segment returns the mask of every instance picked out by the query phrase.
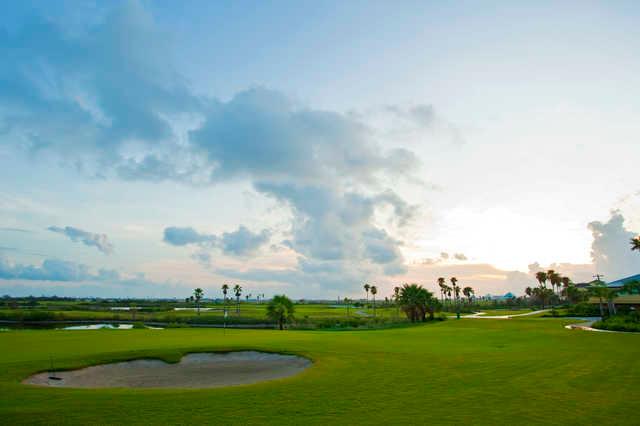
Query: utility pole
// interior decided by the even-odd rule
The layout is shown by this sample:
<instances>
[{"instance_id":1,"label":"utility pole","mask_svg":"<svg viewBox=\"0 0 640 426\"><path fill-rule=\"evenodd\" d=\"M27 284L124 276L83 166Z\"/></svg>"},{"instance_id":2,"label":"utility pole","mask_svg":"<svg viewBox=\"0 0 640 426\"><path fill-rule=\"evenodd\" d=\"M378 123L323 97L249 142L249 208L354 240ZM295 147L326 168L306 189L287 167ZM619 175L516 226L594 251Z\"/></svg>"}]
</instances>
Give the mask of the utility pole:
<instances>
[{"instance_id":1,"label":"utility pole","mask_svg":"<svg viewBox=\"0 0 640 426\"><path fill-rule=\"evenodd\" d=\"M597 281L599 281L600 282L602 277L604 277L604 275L602 274L598 274L598 273L593 276L593 277L597 279Z\"/></svg>"}]
</instances>

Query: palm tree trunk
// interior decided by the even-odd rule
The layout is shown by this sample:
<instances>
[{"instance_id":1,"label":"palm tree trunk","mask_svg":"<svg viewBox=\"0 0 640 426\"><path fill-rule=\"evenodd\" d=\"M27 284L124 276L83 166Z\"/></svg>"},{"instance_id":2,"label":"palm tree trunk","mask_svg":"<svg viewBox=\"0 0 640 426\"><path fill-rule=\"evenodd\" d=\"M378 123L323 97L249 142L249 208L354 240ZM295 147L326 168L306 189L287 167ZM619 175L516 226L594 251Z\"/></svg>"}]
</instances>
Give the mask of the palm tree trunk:
<instances>
[{"instance_id":1,"label":"palm tree trunk","mask_svg":"<svg viewBox=\"0 0 640 426\"><path fill-rule=\"evenodd\" d=\"M604 319L604 313L602 301L602 297L600 295L599 301L599 305L601 317L601 319Z\"/></svg>"}]
</instances>

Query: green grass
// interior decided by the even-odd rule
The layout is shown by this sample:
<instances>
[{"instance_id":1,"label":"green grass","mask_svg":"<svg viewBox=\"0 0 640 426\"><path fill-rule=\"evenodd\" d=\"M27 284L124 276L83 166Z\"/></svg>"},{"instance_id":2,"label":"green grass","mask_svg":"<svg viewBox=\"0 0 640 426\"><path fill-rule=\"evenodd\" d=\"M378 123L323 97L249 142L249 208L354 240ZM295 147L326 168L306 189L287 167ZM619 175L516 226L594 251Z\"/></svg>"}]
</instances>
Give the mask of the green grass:
<instances>
[{"instance_id":1,"label":"green grass","mask_svg":"<svg viewBox=\"0 0 640 426\"><path fill-rule=\"evenodd\" d=\"M498 309L496 310L481 310L483 311L480 311L485 313L485 315L491 316L512 315L516 315L528 313L532 312L532 310L530 309L513 310L503 309Z\"/></svg>"},{"instance_id":2,"label":"green grass","mask_svg":"<svg viewBox=\"0 0 640 426\"><path fill-rule=\"evenodd\" d=\"M63 310L51 305L52 309L0 309L0 319L13 320L49 320L66 321L89 320L109 320L132 321L134 317L134 313L130 311L114 311L106 309L89 309ZM222 323L224 319L223 305L204 305L216 309L210 311L202 310L199 315L193 310L135 311L135 321L160 322L183 322ZM325 304L296 304L295 316L300 322L326 320L336 320L352 318L364 319L369 318L373 315L373 308L347 308L343 306L333 306ZM228 307L229 315L227 319L228 323L252 324L269 322L266 316L266 304L242 303L240 307L240 314L236 313L236 305L230 303ZM405 320L404 314L400 313L393 307L376 307L376 314L377 318Z\"/></svg>"},{"instance_id":3,"label":"green grass","mask_svg":"<svg viewBox=\"0 0 640 426\"><path fill-rule=\"evenodd\" d=\"M195 329L88 331L33 330L0 332L0 424L142 424L146 423L279 424L573 424L631 424L640 409L637 384L640 380L640 335L570 331L562 327L566 320L544 319L511 320L451 320L412 327L383 330L330 332L316 331L227 330ZM92 364L143 357L156 357L175 362L187 352L253 349L302 354L314 360L313 367L294 377L253 385L205 390L131 390L127 389L93 390L53 389L21 385L20 381L31 373L48 370L50 354L59 368L74 368Z\"/></svg>"}]
</instances>

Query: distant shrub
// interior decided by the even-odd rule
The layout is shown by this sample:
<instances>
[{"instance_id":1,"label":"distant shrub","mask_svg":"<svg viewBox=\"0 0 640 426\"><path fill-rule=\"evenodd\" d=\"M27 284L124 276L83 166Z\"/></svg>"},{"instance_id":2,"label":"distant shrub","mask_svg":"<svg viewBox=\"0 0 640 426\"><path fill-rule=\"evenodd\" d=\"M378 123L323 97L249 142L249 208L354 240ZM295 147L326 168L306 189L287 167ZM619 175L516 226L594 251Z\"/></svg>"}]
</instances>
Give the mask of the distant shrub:
<instances>
[{"instance_id":1,"label":"distant shrub","mask_svg":"<svg viewBox=\"0 0 640 426\"><path fill-rule=\"evenodd\" d=\"M567 309L567 316L600 316L599 307L597 304L591 304L586 302L582 302L575 305L571 306Z\"/></svg>"},{"instance_id":2,"label":"distant shrub","mask_svg":"<svg viewBox=\"0 0 640 426\"><path fill-rule=\"evenodd\" d=\"M640 332L640 322L638 319L637 315L618 315L599 321L595 322L592 326L594 328L606 330L619 331L636 332Z\"/></svg>"}]
</instances>

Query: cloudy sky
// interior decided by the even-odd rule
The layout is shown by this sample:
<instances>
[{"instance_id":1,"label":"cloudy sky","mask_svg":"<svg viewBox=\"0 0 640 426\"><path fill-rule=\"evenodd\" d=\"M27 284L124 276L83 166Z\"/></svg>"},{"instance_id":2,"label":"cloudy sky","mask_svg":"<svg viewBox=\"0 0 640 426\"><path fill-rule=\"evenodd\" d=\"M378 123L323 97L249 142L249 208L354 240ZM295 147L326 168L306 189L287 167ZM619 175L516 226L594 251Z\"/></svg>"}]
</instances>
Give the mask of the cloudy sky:
<instances>
[{"instance_id":1,"label":"cloudy sky","mask_svg":"<svg viewBox=\"0 0 640 426\"><path fill-rule=\"evenodd\" d=\"M380 2L374 1L218 2L200 1L29 2L4 2L0 7L0 294L39 295L186 297L194 286L201 286L209 296L217 296L221 283L241 283L248 293L313 298L359 296L363 282L377 284L385 296L395 284L410 281L433 287L437 276L454 276L480 294L521 293L538 269L552 267L580 282L599 272L610 280L640 272L640 255L629 250L629 239L640 231L640 55L640 8L636 2Z\"/></svg>"}]
</instances>

